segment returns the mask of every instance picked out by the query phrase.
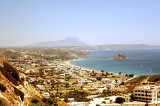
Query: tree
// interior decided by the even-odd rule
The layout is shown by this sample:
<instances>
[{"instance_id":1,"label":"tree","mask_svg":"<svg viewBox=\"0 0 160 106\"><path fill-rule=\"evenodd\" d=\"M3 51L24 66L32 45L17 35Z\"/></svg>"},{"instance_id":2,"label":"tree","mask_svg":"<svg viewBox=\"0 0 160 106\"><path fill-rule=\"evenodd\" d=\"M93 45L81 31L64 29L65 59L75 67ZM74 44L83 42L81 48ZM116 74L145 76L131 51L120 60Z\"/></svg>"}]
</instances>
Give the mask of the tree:
<instances>
[{"instance_id":1,"label":"tree","mask_svg":"<svg viewBox=\"0 0 160 106\"><path fill-rule=\"evenodd\" d=\"M130 97L130 101L134 101L134 96L133 93Z\"/></svg>"},{"instance_id":2,"label":"tree","mask_svg":"<svg viewBox=\"0 0 160 106\"><path fill-rule=\"evenodd\" d=\"M107 72L105 72L105 75L108 76L110 74Z\"/></svg>"},{"instance_id":3,"label":"tree","mask_svg":"<svg viewBox=\"0 0 160 106\"><path fill-rule=\"evenodd\" d=\"M96 77L97 80L101 81L102 79L102 77Z\"/></svg>"},{"instance_id":4,"label":"tree","mask_svg":"<svg viewBox=\"0 0 160 106\"><path fill-rule=\"evenodd\" d=\"M129 77L132 77L130 78L134 77L134 74L129 74Z\"/></svg>"},{"instance_id":5,"label":"tree","mask_svg":"<svg viewBox=\"0 0 160 106\"><path fill-rule=\"evenodd\" d=\"M101 70L102 77L104 74L104 70Z\"/></svg>"},{"instance_id":6,"label":"tree","mask_svg":"<svg viewBox=\"0 0 160 106\"><path fill-rule=\"evenodd\" d=\"M105 70L101 70L101 73L105 72L103 71Z\"/></svg>"},{"instance_id":7,"label":"tree","mask_svg":"<svg viewBox=\"0 0 160 106\"><path fill-rule=\"evenodd\" d=\"M128 77L130 75L126 74L125 73L125 77Z\"/></svg>"},{"instance_id":8,"label":"tree","mask_svg":"<svg viewBox=\"0 0 160 106\"><path fill-rule=\"evenodd\" d=\"M103 89L102 96L109 96L111 93L109 89L105 89L104 91Z\"/></svg>"},{"instance_id":9,"label":"tree","mask_svg":"<svg viewBox=\"0 0 160 106\"><path fill-rule=\"evenodd\" d=\"M69 102L68 97L69 96L65 96L64 99L65 102Z\"/></svg>"},{"instance_id":10,"label":"tree","mask_svg":"<svg viewBox=\"0 0 160 106\"><path fill-rule=\"evenodd\" d=\"M3 84L0 84L0 91L5 92L7 89Z\"/></svg>"},{"instance_id":11,"label":"tree","mask_svg":"<svg viewBox=\"0 0 160 106\"><path fill-rule=\"evenodd\" d=\"M120 85L124 85L126 83L122 82L121 83Z\"/></svg>"},{"instance_id":12,"label":"tree","mask_svg":"<svg viewBox=\"0 0 160 106\"><path fill-rule=\"evenodd\" d=\"M123 74L121 73L123 72L119 72L119 75Z\"/></svg>"},{"instance_id":13,"label":"tree","mask_svg":"<svg viewBox=\"0 0 160 106\"><path fill-rule=\"evenodd\" d=\"M116 103L123 104L125 101L125 99L121 97L117 97L115 101Z\"/></svg>"},{"instance_id":14,"label":"tree","mask_svg":"<svg viewBox=\"0 0 160 106\"><path fill-rule=\"evenodd\" d=\"M115 83L118 83L118 81L119 80L115 79Z\"/></svg>"}]
</instances>

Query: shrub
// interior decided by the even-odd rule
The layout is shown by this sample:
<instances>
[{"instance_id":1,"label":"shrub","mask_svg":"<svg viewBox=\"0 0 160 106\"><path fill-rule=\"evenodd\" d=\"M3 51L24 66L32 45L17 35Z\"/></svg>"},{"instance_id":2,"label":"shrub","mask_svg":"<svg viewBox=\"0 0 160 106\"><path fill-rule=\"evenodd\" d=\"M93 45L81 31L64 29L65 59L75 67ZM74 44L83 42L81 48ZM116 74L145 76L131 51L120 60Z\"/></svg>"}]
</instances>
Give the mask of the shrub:
<instances>
[{"instance_id":1,"label":"shrub","mask_svg":"<svg viewBox=\"0 0 160 106\"><path fill-rule=\"evenodd\" d=\"M28 106L49 106L42 103L38 102L40 103L33 104L35 103L33 103Z\"/></svg>"},{"instance_id":2,"label":"shrub","mask_svg":"<svg viewBox=\"0 0 160 106\"><path fill-rule=\"evenodd\" d=\"M102 79L102 77L96 77L97 80L101 81Z\"/></svg>"},{"instance_id":3,"label":"shrub","mask_svg":"<svg viewBox=\"0 0 160 106\"><path fill-rule=\"evenodd\" d=\"M0 84L0 91L5 92L7 88L2 84Z\"/></svg>"},{"instance_id":4,"label":"shrub","mask_svg":"<svg viewBox=\"0 0 160 106\"><path fill-rule=\"evenodd\" d=\"M42 101L46 104L50 105L54 104L54 100L43 98Z\"/></svg>"},{"instance_id":5,"label":"shrub","mask_svg":"<svg viewBox=\"0 0 160 106\"><path fill-rule=\"evenodd\" d=\"M106 104L106 101L101 102L104 104Z\"/></svg>"},{"instance_id":6,"label":"shrub","mask_svg":"<svg viewBox=\"0 0 160 106\"><path fill-rule=\"evenodd\" d=\"M32 103L36 104L40 101L36 99L32 99L31 102Z\"/></svg>"},{"instance_id":7,"label":"shrub","mask_svg":"<svg viewBox=\"0 0 160 106\"><path fill-rule=\"evenodd\" d=\"M123 104L125 101L125 99L121 97L117 97L115 101L116 103Z\"/></svg>"},{"instance_id":8,"label":"shrub","mask_svg":"<svg viewBox=\"0 0 160 106\"><path fill-rule=\"evenodd\" d=\"M66 97L65 95L64 100L65 102L69 102L67 95Z\"/></svg>"}]
</instances>

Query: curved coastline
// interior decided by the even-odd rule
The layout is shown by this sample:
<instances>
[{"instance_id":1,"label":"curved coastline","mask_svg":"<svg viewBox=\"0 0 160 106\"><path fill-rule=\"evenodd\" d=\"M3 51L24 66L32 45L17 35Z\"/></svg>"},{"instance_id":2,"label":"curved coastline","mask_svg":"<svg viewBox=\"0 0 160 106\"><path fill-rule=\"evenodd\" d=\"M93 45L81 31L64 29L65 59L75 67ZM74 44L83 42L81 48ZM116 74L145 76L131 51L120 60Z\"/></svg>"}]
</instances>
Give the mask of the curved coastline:
<instances>
[{"instance_id":1,"label":"curved coastline","mask_svg":"<svg viewBox=\"0 0 160 106\"><path fill-rule=\"evenodd\" d=\"M76 65L71 63L72 62L77 61L86 60L83 58L80 58L76 59L70 60L63 62L66 64L72 67L78 67L82 69L82 70L86 70L91 72L92 71L94 70L95 71L98 73L101 73L101 70L93 69L88 68ZM114 75L118 75L120 73L116 72L113 72L105 70L103 71L107 72L111 74L112 73ZM134 74L134 78L138 76L142 76L140 75ZM122 75L125 75L125 73L121 72ZM132 74L131 72L130 74Z\"/></svg>"},{"instance_id":2,"label":"curved coastline","mask_svg":"<svg viewBox=\"0 0 160 106\"><path fill-rule=\"evenodd\" d=\"M78 59L73 60L72 59L70 63L73 65L86 68L88 69L97 70L103 70L107 72L117 73L121 72L124 74L144 75L148 75L152 74L152 75L156 74L160 74L160 72L158 71L160 68L159 64L160 60L160 50L150 51L152 50L133 50L129 51L126 50L122 51L98 51L93 54L95 55L88 55L83 57L79 57ZM104 59L107 58L115 56L115 55L120 52L126 55L129 59L125 61L108 61Z\"/></svg>"},{"instance_id":3,"label":"curved coastline","mask_svg":"<svg viewBox=\"0 0 160 106\"><path fill-rule=\"evenodd\" d=\"M82 69L83 70L93 71L93 70L97 72L97 73L101 72L101 70L93 69L88 68L76 65L75 65L70 62L77 61L86 60L83 58L79 58L77 59L76 59L65 61L65 64L69 65L73 67L78 67ZM111 73L117 75L119 73L111 72L105 70L105 72Z\"/></svg>"},{"instance_id":4,"label":"curved coastline","mask_svg":"<svg viewBox=\"0 0 160 106\"><path fill-rule=\"evenodd\" d=\"M77 61L85 60L86 59L79 58L77 59L69 60L65 61L65 64L69 65L73 67L78 67L84 70L88 70L92 71L94 69L88 69L90 68L83 67L76 65L75 65L70 62ZM94 70L94 71L98 71L99 72L98 70Z\"/></svg>"}]
</instances>

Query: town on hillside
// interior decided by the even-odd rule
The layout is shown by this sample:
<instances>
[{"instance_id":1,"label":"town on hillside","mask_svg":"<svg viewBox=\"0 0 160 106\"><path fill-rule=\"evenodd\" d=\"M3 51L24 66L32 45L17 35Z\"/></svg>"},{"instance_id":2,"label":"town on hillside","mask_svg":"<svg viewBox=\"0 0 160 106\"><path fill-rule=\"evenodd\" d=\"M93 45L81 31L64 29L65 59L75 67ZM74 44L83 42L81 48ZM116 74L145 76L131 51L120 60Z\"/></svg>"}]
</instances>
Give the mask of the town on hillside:
<instances>
[{"instance_id":1,"label":"town on hillside","mask_svg":"<svg viewBox=\"0 0 160 106\"><path fill-rule=\"evenodd\" d=\"M3 106L159 106L160 100L160 75L153 75L149 76L145 75L141 76L137 76L133 74L113 73L103 70L94 70L81 67L70 64L73 59L78 59L79 56L84 56L90 54L83 51L78 51L67 49L5 49L1 49L0 52L1 56L0 69L0 103Z\"/></svg>"}]
</instances>

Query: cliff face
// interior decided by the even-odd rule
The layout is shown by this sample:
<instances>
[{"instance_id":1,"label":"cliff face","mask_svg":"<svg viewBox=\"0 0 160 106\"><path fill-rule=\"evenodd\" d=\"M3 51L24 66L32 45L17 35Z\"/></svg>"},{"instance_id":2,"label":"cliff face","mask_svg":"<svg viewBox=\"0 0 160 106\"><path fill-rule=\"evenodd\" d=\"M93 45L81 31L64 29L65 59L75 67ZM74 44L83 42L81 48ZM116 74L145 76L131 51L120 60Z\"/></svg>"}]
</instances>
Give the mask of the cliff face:
<instances>
[{"instance_id":1,"label":"cliff face","mask_svg":"<svg viewBox=\"0 0 160 106\"><path fill-rule=\"evenodd\" d=\"M14 68L9 64L7 63L4 63L0 64L0 106L27 106L29 105L31 101L30 101L31 99L36 97L37 98L41 98L40 94L26 81L24 80L23 82L20 78L20 73Z\"/></svg>"}]
</instances>

